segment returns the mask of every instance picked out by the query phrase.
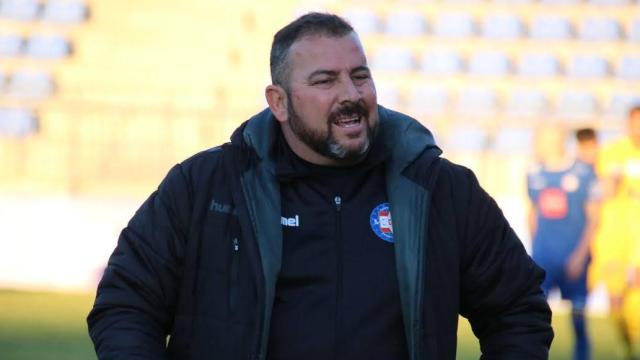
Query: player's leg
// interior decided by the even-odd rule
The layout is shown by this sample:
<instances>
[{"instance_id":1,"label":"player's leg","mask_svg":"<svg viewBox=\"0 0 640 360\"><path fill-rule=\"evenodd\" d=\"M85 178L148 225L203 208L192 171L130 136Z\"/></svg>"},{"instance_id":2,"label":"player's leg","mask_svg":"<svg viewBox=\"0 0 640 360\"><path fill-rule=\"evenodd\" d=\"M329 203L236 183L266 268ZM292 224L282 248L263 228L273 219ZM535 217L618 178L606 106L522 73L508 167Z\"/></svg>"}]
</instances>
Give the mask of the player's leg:
<instances>
[{"instance_id":1,"label":"player's leg","mask_svg":"<svg viewBox=\"0 0 640 360\"><path fill-rule=\"evenodd\" d=\"M627 359L631 359L633 353L632 340L629 331L629 322L625 313L625 298L627 290L627 277L628 279L627 267L621 262L615 262L611 261L606 268L605 282L609 298L610 311L609 315L619 335L624 347L625 355Z\"/></svg>"},{"instance_id":2,"label":"player's leg","mask_svg":"<svg viewBox=\"0 0 640 360\"><path fill-rule=\"evenodd\" d=\"M564 298L570 300L572 305L571 320L574 333L574 345L573 360L586 360L590 359L590 342L587 330L585 314L587 298L587 289L586 268L581 277L573 281L569 280L565 277L559 283L560 289Z\"/></svg>"}]
</instances>

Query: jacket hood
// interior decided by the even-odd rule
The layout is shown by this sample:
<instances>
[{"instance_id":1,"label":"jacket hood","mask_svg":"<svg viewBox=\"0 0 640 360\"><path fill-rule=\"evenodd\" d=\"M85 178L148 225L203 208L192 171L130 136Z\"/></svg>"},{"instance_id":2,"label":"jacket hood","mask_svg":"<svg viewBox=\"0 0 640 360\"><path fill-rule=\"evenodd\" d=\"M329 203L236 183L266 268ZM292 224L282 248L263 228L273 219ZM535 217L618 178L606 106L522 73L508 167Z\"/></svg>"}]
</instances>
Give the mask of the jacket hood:
<instances>
[{"instance_id":1,"label":"jacket hood","mask_svg":"<svg viewBox=\"0 0 640 360\"><path fill-rule=\"evenodd\" d=\"M416 120L403 114L378 105L379 119L378 139L390 152L391 161L398 169L403 169L413 162L417 157L430 148L434 158L440 155L441 151L436 145L434 138L431 132ZM262 161L267 161L268 168L275 172L275 163L271 155L280 130L280 126L270 110L267 108L246 121L235 130L231 138L232 143L252 150L255 156Z\"/></svg>"}]
</instances>

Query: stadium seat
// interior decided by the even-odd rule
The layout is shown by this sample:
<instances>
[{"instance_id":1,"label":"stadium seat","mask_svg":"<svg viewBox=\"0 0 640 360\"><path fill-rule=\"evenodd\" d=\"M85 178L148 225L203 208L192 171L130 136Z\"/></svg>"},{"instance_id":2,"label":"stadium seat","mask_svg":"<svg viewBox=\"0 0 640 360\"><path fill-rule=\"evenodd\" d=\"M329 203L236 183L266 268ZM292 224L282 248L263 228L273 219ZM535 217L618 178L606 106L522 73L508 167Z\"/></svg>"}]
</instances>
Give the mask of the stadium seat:
<instances>
[{"instance_id":1,"label":"stadium seat","mask_svg":"<svg viewBox=\"0 0 640 360\"><path fill-rule=\"evenodd\" d=\"M640 81L640 56L634 56L628 55L621 58L617 68L617 77L624 80Z\"/></svg>"},{"instance_id":2,"label":"stadium seat","mask_svg":"<svg viewBox=\"0 0 640 360\"><path fill-rule=\"evenodd\" d=\"M23 21L32 21L36 19L38 15L40 8L40 3L36 0L2 0L0 3L0 18L6 18L14 20Z\"/></svg>"},{"instance_id":3,"label":"stadium seat","mask_svg":"<svg viewBox=\"0 0 640 360\"><path fill-rule=\"evenodd\" d=\"M589 0L588 2L591 4L595 5L610 6L622 6L630 4L630 0Z\"/></svg>"},{"instance_id":4,"label":"stadium seat","mask_svg":"<svg viewBox=\"0 0 640 360\"><path fill-rule=\"evenodd\" d=\"M567 71L569 77L581 79L587 79L604 78L609 75L609 66L607 61L603 56L592 54L594 55L577 55L571 58Z\"/></svg>"},{"instance_id":5,"label":"stadium seat","mask_svg":"<svg viewBox=\"0 0 640 360\"><path fill-rule=\"evenodd\" d=\"M399 90L392 84L381 82L377 84L376 89L378 102L384 106L389 108L396 109L401 106L401 98Z\"/></svg>"},{"instance_id":6,"label":"stadium seat","mask_svg":"<svg viewBox=\"0 0 640 360\"><path fill-rule=\"evenodd\" d=\"M486 150L489 144L487 130L479 126L467 125L455 125L450 128L445 137L444 147L449 151L460 152L481 152Z\"/></svg>"},{"instance_id":7,"label":"stadium seat","mask_svg":"<svg viewBox=\"0 0 640 360\"><path fill-rule=\"evenodd\" d=\"M558 75L560 71L560 65L558 60L552 53L530 53L523 55L518 64L517 71L518 75L526 77L550 77Z\"/></svg>"},{"instance_id":8,"label":"stadium seat","mask_svg":"<svg viewBox=\"0 0 640 360\"><path fill-rule=\"evenodd\" d=\"M54 91L54 81L50 73L46 72L31 70L19 70L13 73L9 80L6 93L8 97L35 100L41 100L51 95Z\"/></svg>"},{"instance_id":9,"label":"stadium seat","mask_svg":"<svg viewBox=\"0 0 640 360\"><path fill-rule=\"evenodd\" d=\"M442 13L435 19L434 30L435 36L446 38L457 38L455 39L470 37L475 34L475 27L473 19L470 14L461 12L452 12L448 13Z\"/></svg>"},{"instance_id":10,"label":"stadium seat","mask_svg":"<svg viewBox=\"0 0 640 360\"><path fill-rule=\"evenodd\" d=\"M421 67L422 72L429 75L441 75L445 76L458 74L462 72L463 64L463 60L459 53L451 50L446 50L432 50L424 52L422 56Z\"/></svg>"},{"instance_id":11,"label":"stadium seat","mask_svg":"<svg viewBox=\"0 0 640 360\"><path fill-rule=\"evenodd\" d=\"M373 68L378 71L391 71L400 72L413 70L415 63L412 52L407 48L392 46L383 46L374 55L373 64Z\"/></svg>"},{"instance_id":12,"label":"stadium seat","mask_svg":"<svg viewBox=\"0 0 640 360\"><path fill-rule=\"evenodd\" d=\"M408 106L412 113L420 115L435 116L445 114L449 108L449 97L446 88L440 87L436 85L421 85L412 89Z\"/></svg>"},{"instance_id":13,"label":"stadium seat","mask_svg":"<svg viewBox=\"0 0 640 360\"><path fill-rule=\"evenodd\" d=\"M38 59L59 59L67 57L71 52L71 46L68 40L64 36L49 34L51 35L35 35L27 39L24 52L26 56Z\"/></svg>"},{"instance_id":14,"label":"stadium seat","mask_svg":"<svg viewBox=\"0 0 640 360\"><path fill-rule=\"evenodd\" d=\"M494 136L493 149L496 153L501 154L508 155L528 153L531 151L532 147L534 131L530 128L524 127L502 127L496 131Z\"/></svg>"},{"instance_id":15,"label":"stadium seat","mask_svg":"<svg viewBox=\"0 0 640 360\"><path fill-rule=\"evenodd\" d=\"M520 4L531 4L536 2L538 0L493 0L493 3L498 4L505 4L509 5Z\"/></svg>"},{"instance_id":16,"label":"stadium seat","mask_svg":"<svg viewBox=\"0 0 640 360\"><path fill-rule=\"evenodd\" d=\"M516 89L509 92L507 103L505 107L506 116L518 118L538 118L544 116L548 111L548 101L546 96L542 91L522 88L523 89Z\"/></svg>"},{"instance_id":17,"label":"stadium seat","mask_svg":"<svg viewBox=\"0 0 640 360\"><path fill-rule=\"evenodd\" d=\"M511 14L493 14L484 18L482 25L482 35L487 38L495 40L511 40L520 38L523 33L523 26L519 17Z\"/></svg>"},{"instance_id":18,"label":"stadium seat","mask_svg":"<svg viewBox=\"0 0 640 360\"><path fill-rule=\"evenodd\" d=\"M570 120L595 117L599 110L597 101L594 95L590 92L586 90L565 90L559 97L556 108L556 114L564 119Z\"/></svg>"},{"instance_id":19,"label":"stadium seat","mask_svg":"<svg viewBox=\"0 0 640 360\"><path fill-rule=\"evenodd\" d=\"M627 92L622 93L616 93L612 95L609 101L606 112L609 116L617 118L627 118L628 112L632 105L640 105L640 94L631 94Z\"/></svg>"},{"instance_id":20,"label":"stadium seat","mask_svg":"<svg viewBox=\"0 0 640 360\"><path fill-rule=\"evenodd\" d=\"M477 76L506 76L510 71L510 61L508 57L505 53L497 51L480 51L471 55L469 62L469 74Z\"/></svg>"},{"instance_id":21,"label":"stadium seat","mask_svg":"<svg viewBox=\"0 0 640 360\"><path fill-rule=\"evenodd\" d=\"M530 28L530 38L537 40L569 40L573 35L570 21L565 17L553 15L541 15L533 18Z\"/></svg>"},{"instance_id":22,"label":"stadium seat","mask_svg":"<svg viewBox=\"0 0 640 360\"><path fill-rule=\"evenodd\" d=\"M38 123L36 117L30 110L18 108L0 108L0 137L5 137L20 138L36 132L38 128Z\"/></svg>"},{"instance_id":23,"label":"stadium seat","mask_svg":"<svg viewBox=\"0 0 640 360\"><path fill-rule=\"evenodd\" d=\"M22 44L22 40L21 36L17 34L7 33L0 34L0 57L16 57L20 55L21 51Z\"/></svg>"},{"instance_id":24,"label":"stadium seat","mask_svg":"<svg viewBox=\"0 0 640 360\"><path fill-rule=\"evenodd\" d=\"M583 20L579 25L579 29L578 33L581 40L588 41L618 41L621 37L621 27L617 20L612 18L598 17L591 17Z\"/></svg>"},{"instance_id":25,"label":"stadium seat","mask_svg":"<svg viewBox=\"0 0 640 360\"><path fill-rule=\"evenodd\" d=\"M630 28L628 40L632 42L640 43L640 17L632 20L632 22Z\"/></svg>"},{"instance_id":26,"label":"stadium seat","mask_svg":"<svg viewBox=\"0 0 640 360\"><path fill-rule=\"evenodd\" d=\"M56 0L48 0L43 6L41 17L43 21L57 23L63 23L74 24L83 22L88 18L89 10L86 4L82 1Z\"/></svg>"},{"instance_id":27,"label":"stadium seat","mask_svg":"<svg viewBox=\"0 0 640 360\"><path fill-rule=\"evenodd\" d=\"M379 29L380 23L378 17L374 11L368 9L362 8L350 8L345 11L343 15L360 35L368 35L377 33L381 30Z\"/></svg>"},{"instance_id":28,"label":"stadium seat","mask_svg":"<svg viewBox=\"0 0 640 360\"><path fill-rule=\"evenodd\" d=\"M476 116L490 116L496 114L497 104L497 96L494 90L486 88L468 87L461 90L458 97L455 110L458 114L471 117Z\"/></svg>"},{"instance_id":29,"label":"stadium seat","mask_svg":"<svg viewBox=\"0 0 640 360\"><path fill-rule=\"evenodd\" d=\"M578 4L582 2L582 0L542 0L540 1L542 4L549 5L574 5Z\"/></svg>"},{"instance_id":30,"label":"stadium seat","mask_svg":"<svg viewBox=\"0 0 640 360\"><path fill-rule=\"evenodd\" d=\"M387 16L385 32L390 35L397 36L417 36L424 35L427 30L427 25L424 16L420 13L415 11L399 10L389 12Z\"/></svg>"},{"instance_id":31,"label":"stadium seat","mask_svg":"<svg viewBox=\"0 0 640 360\"><path fill-rule=\"evenodd\" d=\"M522 4L532 4L536 2L538 0L493 0L493 3L497 4L501 4L501 5L505 4L509 5Z\"/></svg>"}]
</instances>

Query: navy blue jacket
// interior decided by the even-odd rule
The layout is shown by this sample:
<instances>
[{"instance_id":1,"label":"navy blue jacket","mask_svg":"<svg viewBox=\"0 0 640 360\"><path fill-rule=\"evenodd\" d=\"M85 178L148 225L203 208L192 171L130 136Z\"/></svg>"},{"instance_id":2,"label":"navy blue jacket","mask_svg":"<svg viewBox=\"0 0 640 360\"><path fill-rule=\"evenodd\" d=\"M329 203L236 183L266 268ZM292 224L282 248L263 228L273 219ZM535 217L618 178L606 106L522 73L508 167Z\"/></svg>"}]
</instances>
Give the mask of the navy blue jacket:
<instances>
[{"instance_id":1,"label":"navy blue jacket","mask_svg":"<svg viewBox=\"0 0 640 360\"><path fill-rule=\"evenodd\" d=\"M265 110L242 125L234 134L231 143L198 154L173 168L158 188L140 208L123 231L98 288L95 304L88 318L89 331L100 359L264 359L267 351L272 307L282 254L280 195L272 149L279 127L269 110ZM479 185L471 171L442 159L430 133L416 121L402 114L380 107L380 135L391 151L390 166L386 167L387 196L392 206L397 276L407 344L411 360L455 359L458 313L468 318L480 343L484 359L546 359L553 334L550 324L551 313L540 288L544 273L530 258L494 201Z\"/></svg>"}]
</instances>

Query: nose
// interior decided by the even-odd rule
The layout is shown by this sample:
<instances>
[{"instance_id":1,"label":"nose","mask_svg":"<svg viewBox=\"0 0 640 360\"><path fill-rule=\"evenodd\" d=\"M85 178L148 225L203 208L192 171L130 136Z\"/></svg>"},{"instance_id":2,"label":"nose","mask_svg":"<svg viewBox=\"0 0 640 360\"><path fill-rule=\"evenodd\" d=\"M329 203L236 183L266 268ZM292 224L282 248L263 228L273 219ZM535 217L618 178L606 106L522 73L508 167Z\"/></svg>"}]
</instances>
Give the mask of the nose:
<instances>
[{"instance_id":1,"label":"nose","mask_svg":"<svg viewBox=\"0 0 640 360\"><path fill-rule=\"evenodd\" d=\"M351 77L347 77L342 83L341 91L340 96L339 103L347 102L358 102L361 98L361 94L360 90Z\"/></svg>"}]
</instances>

